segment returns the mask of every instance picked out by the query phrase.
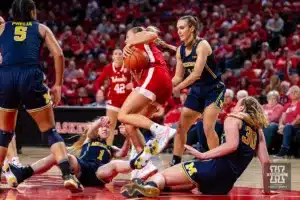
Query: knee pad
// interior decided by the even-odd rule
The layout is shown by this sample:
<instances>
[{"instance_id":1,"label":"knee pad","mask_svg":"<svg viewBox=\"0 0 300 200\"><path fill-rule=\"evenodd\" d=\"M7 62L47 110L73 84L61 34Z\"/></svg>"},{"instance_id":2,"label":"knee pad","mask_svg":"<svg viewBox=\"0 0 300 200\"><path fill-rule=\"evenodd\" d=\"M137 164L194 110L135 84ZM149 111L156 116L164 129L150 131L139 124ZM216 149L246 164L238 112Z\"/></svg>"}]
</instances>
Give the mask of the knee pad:
<instances>
[{"instance_id":1,"label":"knee pad","mask_svg":"<svg viewBox=\"0 0 300 200\"><path fill-rule=\"evenodd\" d=\"M42 133L45 134L46 134L48 138L48 143L50 147L54 144L60 142L64 142L63 138L58 134L55 128L52 128L47 131Z\"/></svg>"},{"instance_id":2,"label":"knee pad","mask_svg":"<svg viewBox=\"0 0 300 200\"><path fill-rule=\"evenodd\" d=\"M3 147L8 148L8 146L12 139L14 135L14 133L10 132L8 132L0 130L0 146Z\"/></svg>"}]
</instances>

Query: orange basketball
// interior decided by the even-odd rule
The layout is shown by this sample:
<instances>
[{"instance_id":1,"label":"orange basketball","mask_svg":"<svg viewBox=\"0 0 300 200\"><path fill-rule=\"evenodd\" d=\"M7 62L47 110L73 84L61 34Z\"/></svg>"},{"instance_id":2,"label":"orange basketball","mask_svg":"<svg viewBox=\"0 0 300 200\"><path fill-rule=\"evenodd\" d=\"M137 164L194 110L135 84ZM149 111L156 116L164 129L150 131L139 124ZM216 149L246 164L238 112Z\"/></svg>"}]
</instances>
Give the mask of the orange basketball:
<instances>
[{"instance_id":1,"label":"orange basketball","mask_svg":"<svg viewBox=\"0 0 300 200\"><path fill-rule=\"evenodd\" d=\"M143 51L136 48L135 47L133 54L125 58L124 62L124 66L133 71L138 71L143 69L148 68L149 64L149 58L146 52Z\"/></svg>"}]
</instances>

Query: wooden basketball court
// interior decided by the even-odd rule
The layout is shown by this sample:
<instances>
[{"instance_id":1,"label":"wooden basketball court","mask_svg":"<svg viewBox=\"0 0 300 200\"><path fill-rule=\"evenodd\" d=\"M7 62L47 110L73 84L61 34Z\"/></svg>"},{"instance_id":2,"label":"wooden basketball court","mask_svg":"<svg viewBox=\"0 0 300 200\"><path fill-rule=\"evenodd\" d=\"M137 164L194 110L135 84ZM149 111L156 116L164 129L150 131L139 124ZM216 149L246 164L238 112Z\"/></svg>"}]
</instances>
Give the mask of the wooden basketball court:
<instances>
[{"instance_id":1,"label":"wooden basketball court","mask_svg":"<svg viewBox=\"0 0 300 200\"><path fill-rule=\"evenodd\" d=\"M2 184L0 194L0 200L85 200L108 199L124 199L119 192L121 186L128 182L129 178L129 175L119 175L113 182L104 187L85 187L85 191L83 193L73 194L66 190L62 185L62 180L58 168L54 167L49 171L42 175L35 176L29 179L25 182L21 184L15 189L8 188L8 187L2 180ZM289 200L294 199L300 199L300 160L296 159L275 159L274 162L290 162L292 169L292 191L277 191L273 194L269 195L262 195L262 185L261 170L257 158L255 158L237 182L233 190L227 196L208 196L199 194L197 191L183 193L183 192L162 193L161 197L156 199L179 199L184 200L193 199L212 200L216 199L221 200L265 200L269 199L276 200L280 200L285 199ZM43 157L49 154L49 149L45 148L24 148L20 159L23 164L30 164ZM154 163L160 170L167 166L171 158L171 154L164 154L153 160Z\"/></svg>"}]
</instances>

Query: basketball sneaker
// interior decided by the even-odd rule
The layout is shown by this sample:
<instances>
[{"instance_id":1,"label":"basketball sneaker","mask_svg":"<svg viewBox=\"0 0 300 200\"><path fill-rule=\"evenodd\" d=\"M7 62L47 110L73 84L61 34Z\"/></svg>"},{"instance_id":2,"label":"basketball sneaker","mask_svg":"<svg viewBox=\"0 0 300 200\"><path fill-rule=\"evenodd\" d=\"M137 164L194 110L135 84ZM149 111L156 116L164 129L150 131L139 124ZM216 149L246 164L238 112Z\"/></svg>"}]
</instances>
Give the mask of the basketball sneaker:
<instances>
[{"instance_id":1,"label":"basketball sneaker","mask_svg":"<svg viewBox=\"0 0 300 200\"><path fill-rule=\"evenodd\" d=\"M146 180L149 177L155 174L156 172L157 174L158 168L156 166L155 167L151 161L149 161L144 168L140 169L136 169L135 168L134 173L131 174L131 180L138 179Z\"/></svg>"},{"instance_id":2,"label":"basketball sneaker","mask_svg":"<svg viewBox=\"0 0 300 200\"><path fill-rule=\"evenodd\" d=\"M69 190L73 193L83 192L84 189L82 185L75 176L76 175L70 174L68 175L63 176L64 182L64 187Z\"/></svg>"},{"instance_id":3,"label":"basketball sneaker","mask_svg":"<svg viewBox=\"0 0 300 200\"><path fill-rule=\"evenodd\" d=\"M124 197L129 198L148 197L158 197L160 194L160 189L157 187L151 184L145 184L143 181L142 183L139 181L134 181L133 183L129 184L126 185L121 188L121 193Z\"/></svg>"},{"instance_id":4,"label":"basketball sneaker","mask_svg":"<svg viewBox=\"0 0 300 200\"><path fill-rule=\"evenodd\" d=\"M23 172L22 167L19 167L11 163L12 164L6 163L8 164L3 167L3 170L5 170L4 174L8 185L11 187L17 187L18 185L24 181L23 174Z\"/></svg>"},{"instance_id":5,"label":"basketball sneaker","mask_svg":"<svg viewBox=\"0 0 300 200\"><path fill-rule=\"evenodd\" d=\"M158 135L157 133L155 138L147 142L142 152L135 157L135 158L130 161L131 168L134 169L141 169L146 166L152 156L161 153L165 148L170 140L175 136L176 132L176 130L168 127L164 127L166 128L160 133Z\"/></svg>"}]
</instances>

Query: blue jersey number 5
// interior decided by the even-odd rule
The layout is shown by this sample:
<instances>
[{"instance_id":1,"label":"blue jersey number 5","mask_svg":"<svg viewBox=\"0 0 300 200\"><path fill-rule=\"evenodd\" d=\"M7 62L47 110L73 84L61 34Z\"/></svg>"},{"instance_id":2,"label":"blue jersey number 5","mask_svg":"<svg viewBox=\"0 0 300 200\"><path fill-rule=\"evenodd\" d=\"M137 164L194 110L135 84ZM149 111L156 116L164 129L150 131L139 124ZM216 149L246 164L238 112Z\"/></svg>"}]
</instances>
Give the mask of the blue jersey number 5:
<instances>
[{"instance_id":1,"label":"blue jersey number 5","mask_svg":"<svg viewBox=\"0 0 300 200\"><path fill-rule=\"evenodd\" d=\"M15 28L14 39L15 41L20 42L24 41L26 39L27 33L27 29L29 28L22 26L16 26Z\"/></svg>"}]
</instances>

